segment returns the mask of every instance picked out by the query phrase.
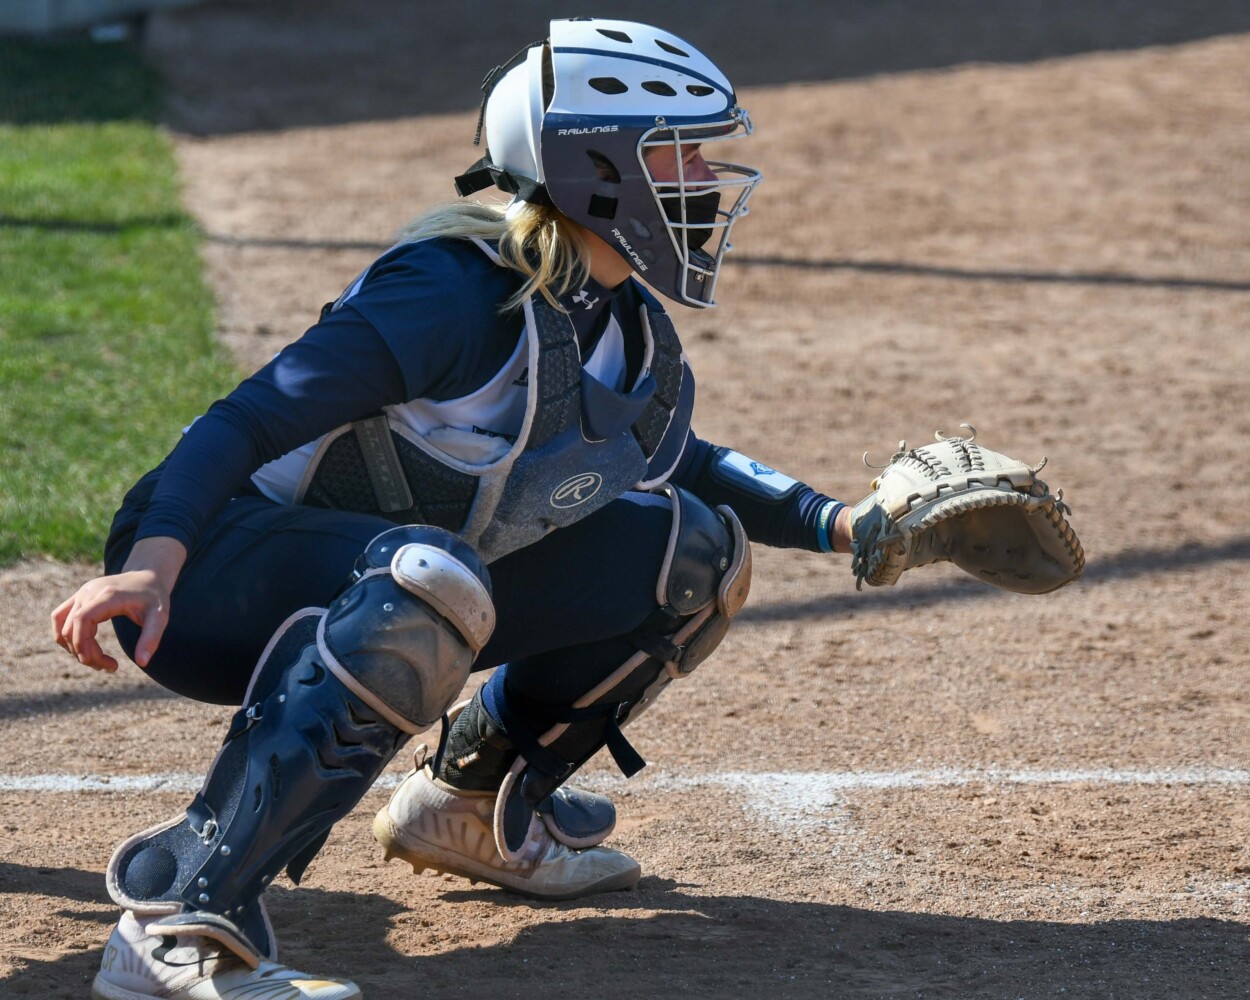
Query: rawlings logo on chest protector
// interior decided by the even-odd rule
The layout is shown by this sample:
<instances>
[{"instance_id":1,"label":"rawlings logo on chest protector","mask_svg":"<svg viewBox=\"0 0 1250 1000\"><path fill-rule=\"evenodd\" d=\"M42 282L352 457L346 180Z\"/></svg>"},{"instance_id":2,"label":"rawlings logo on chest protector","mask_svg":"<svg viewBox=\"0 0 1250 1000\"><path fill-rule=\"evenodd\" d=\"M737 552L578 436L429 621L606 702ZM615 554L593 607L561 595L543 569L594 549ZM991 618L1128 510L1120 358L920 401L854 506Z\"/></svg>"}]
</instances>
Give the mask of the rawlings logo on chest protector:
<instances>
[{"instance_id":1,"label":"rawlings logo on chest protector","mask_svg":"<svg viewBox=\"0 0 1250 1000\"><path fill-rule=\"evenodd\" d=\"M550 503L553 508L567 508L579 505L595 496L603 484L603 477L596 472L588 472L571 477L560 484L551 494Z\"/></svg>"}]
</instances>

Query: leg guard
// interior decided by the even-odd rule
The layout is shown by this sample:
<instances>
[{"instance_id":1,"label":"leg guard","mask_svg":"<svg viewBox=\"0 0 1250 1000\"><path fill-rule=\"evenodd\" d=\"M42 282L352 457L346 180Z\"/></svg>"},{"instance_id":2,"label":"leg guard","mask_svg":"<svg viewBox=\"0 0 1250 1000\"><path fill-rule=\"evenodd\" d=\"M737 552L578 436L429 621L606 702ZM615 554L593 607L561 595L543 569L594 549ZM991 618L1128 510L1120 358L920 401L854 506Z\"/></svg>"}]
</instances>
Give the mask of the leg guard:
<instances>
[{"instance_id":1,"label":"leg guard","mask_svg":"<svg viewBox=\"0 0 1250 1000\"><path fill-rule=\"evenodd\" d=\"M384 533L371 542L358 564L355 580L329 610L305 609L284 623L262 656L244 701L201 789L184 815L135 836L118 847L107 870L110 894L123 908L168 915L158 922L171 933L216 939L253 966L274 952L272 936L259 903L260 893L284 867L297 884L333 825L353 808L406 739L439 718L463 686L478 648L489 638L494 619L486 569L470 548L450 533L429 527L400 527Z\"/></svg>"},{"instance_id":2,"label":"leg guard","mask_svg":"<svg viewBox=\"0 0 1250 1000\"><path fill-rule=\"evenodd\" d=\"M649 706L670 682L691 673L719 644L748 594L751 574L749 545L740 523L729 508L714 509L677 487L665 486L674 512L669 544L657 585L658 609L630 638L638 651L566 709L529 704L505 692L502 673L496 675L462 713L451 733L438 775L458 787L499 787L494 830L500 853L509 861L526 856L540 823L559 840L575 848L600 843L614 824L614 811L606 798L572 790L556 794L566 779L605 744L627 777L645 765L620 730ZM536 715L556 722L544 731L526 720Z\"/></svg>"}]
</instances>

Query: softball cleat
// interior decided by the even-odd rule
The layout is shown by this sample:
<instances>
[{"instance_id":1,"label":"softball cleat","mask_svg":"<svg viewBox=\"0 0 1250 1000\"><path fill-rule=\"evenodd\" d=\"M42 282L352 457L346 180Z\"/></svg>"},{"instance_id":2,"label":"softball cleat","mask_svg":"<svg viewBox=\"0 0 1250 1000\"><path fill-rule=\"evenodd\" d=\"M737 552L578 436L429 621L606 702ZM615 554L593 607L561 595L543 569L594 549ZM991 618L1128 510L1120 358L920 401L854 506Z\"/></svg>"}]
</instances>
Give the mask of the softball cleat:
<instances>
[{"instance_id":1,"label":"softball cleat","mask_svg":"<svg viewBox=\"0 0 1250 1000\"><path fill-rule=\"evenodd\" d=\"M536 833L520 861L506 861L497 848L494 830L496 792L459 790L434 777L427 765L409 774L374 820L373 830L387 860L398 857L411 864L416 875L428 870L488 883L527 897L545 900L568 900L604 892L635 888L641 876L640 864L623 852L600 846L577 850L556 840L542 823L535 824Z\"/></svg>"},{"instance_id":2,"label":"softball cleat","mask_svg":"<svg viewBox=\"0 0 1250 1000\"><path fill-rule=\"evenodd\" d=\"M91 991L93 1000L282 1000L359 1000L362 995L358 987L349 981L311 976L262 958L255 967L216 942L203 937L148 934L134 912L127 909L110 937Z\"/></svg>"}]
</instances>

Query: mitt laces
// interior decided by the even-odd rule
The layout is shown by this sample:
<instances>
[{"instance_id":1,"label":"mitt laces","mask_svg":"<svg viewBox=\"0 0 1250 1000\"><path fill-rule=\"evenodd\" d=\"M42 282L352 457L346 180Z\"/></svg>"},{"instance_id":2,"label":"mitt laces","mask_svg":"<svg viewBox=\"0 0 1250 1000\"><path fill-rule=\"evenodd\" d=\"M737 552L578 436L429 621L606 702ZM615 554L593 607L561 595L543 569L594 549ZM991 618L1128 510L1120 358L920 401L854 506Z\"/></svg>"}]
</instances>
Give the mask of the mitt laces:
<instances>
[{"instance_id":1,"label":"mitt laces","mask_svg":"<svg viewBox=\"0 0 1250 1000\"><path fill-rule=\"evenodd\" d=\"M869 468L878 471L883 470L905 458L918 458L917 450L908 448L905 440L900 440L897 450L884 465L876 465L870 462L868 451L864 452L862 458L864 465ZM954 435L947 435L940 429L935 432L935 440L939 442L947 442L957 446L964 445L970 445L975 441L977 434L976 428L968 423L962 423L958 426L969 431L968 436ZM966 447L961 449L965 455L969 455L969 451ZM1039 469L1045 464L1046 459L1043 459ZM980 460L969 459L975 462Z\"/></svg>"},{"instance_id":2,"label":"mitt laces","mask_svg":"<svg viewBox=\"0 0 1250 1000\"><path fill-rule=\"evenodd\" d=\"M900 440L896 451L885 464L879 465L870 462L868 450L862 454L863 465L875 471L882 471L900 463L911 464L919 467L932 476L947 476L952 474L944 464L925 447L909 449L905 440ZM935 432L935 440L952 446L957 453L962 470L968 472L983 471L984 465L979 448L972 447L978 434L975 426L962 422L959 427L967 431L967 435L947 435L940 429ZM1057 510L1064 515L1071 515L1071 506L1064 500L1062 488L1051 497ZM1050 496L1048 485L1038 479L1034 487L1036 496L1044 497ZM1048 456L1043 456L1037 464L1028 468L1035 478L1048 463ZM873 489L878 484L874 480Z\"/></svg>"}]
</instances>

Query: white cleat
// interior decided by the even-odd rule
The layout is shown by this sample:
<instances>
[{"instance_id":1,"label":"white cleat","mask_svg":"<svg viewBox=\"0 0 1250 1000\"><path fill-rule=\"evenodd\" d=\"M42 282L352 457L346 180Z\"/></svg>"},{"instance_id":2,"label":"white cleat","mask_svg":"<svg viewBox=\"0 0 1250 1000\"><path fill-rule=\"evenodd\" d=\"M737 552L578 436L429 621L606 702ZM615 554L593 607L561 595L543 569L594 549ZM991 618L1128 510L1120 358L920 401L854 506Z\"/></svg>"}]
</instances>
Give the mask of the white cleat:
<instances>
[{"instance_id":1,"label":"white cleat","mask_svg":"<svg viewBox=\"0 0 1250 1000\"><path fill-rule=\"evenodd\" d=\"M556 841L542 824L536 824L540 831L526 861L506 862L496 847L493 825L496 796L494 792L461 791L433 777L430 767L421 767L406 777L387 805L375 817L372 831L384 849L386 861L396 856L410 863L418 874L426 869L463 876L474 882L483 881L535 899L566 900L609 891L635 888L642 873L637 862L622 852L600 846L576 850Z\"/></svg>"},{"instance_id":2,"label":"white cleat","mask_svg":"<svg viewBox=\"0 0 1250 1000\"><path fill-rule=\"evenodd\" d=\"M215 941L191 936L167 937L147 934L133 912L127 909L109 939L91 992L94 1000L296 1000L358 1000L363 996L354 982L314 977L262 959L255 969Z\"/></svg>"}]
</instances>

